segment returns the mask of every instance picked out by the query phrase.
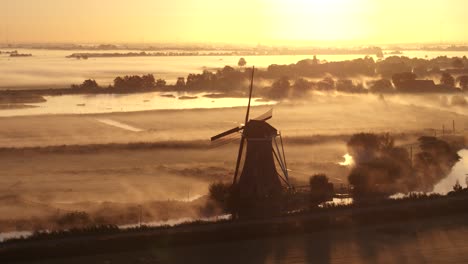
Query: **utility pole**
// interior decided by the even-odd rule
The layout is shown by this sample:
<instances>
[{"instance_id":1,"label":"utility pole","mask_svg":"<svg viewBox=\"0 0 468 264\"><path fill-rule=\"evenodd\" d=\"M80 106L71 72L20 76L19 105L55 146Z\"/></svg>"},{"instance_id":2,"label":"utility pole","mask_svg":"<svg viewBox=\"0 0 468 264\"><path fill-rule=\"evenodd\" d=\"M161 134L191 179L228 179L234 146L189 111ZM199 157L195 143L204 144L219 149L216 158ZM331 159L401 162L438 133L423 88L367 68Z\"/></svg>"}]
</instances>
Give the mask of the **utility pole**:
<instances>
[{"instance_id":1,"label":"utility pole","mask_svg":"<svg viewBox=\"0 0 468 264\"><path fill-rule=\"evenodd\" d=\"M139 226L141 229L142 223L142 206L140 203L139 208Z\"/></svg>"},{"instance_id":2,"label":"utility pole","mask_svg":"<svg viewBox=\"0 0 468 264\"><path fill-rule=\"evenodd\" d=\"M410 146L410 163L412 168L413 166L413 148L414 147Z\"/></svg>"},{"instance_id":3,"label":"utility pole","mask_svg":"<svg viewBox=\"0 0 468 264\"><path fill-rule=\"evenodd\" d=\"M9 21L8 8L8 4L6 4L5 7L6 10L4 11L6 12L5 15L5 41L6 47L9 47Z\"/></svg>"}]
</instances>

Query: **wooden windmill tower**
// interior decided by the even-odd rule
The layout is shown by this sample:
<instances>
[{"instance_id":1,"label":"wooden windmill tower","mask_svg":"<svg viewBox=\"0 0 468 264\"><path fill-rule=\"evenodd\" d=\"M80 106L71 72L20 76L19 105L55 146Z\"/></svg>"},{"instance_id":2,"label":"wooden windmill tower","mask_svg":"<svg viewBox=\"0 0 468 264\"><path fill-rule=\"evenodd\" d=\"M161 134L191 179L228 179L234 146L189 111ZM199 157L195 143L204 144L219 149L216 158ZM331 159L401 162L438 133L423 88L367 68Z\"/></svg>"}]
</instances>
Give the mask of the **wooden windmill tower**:
<instances>
[{"instance_id":1,"label":"wooden windmill tower","mask_svg":"<svg viewBox=\"0 0 468 264\"><path fill-rule=\"evenodd\" d=\"M211 138L211 141L215 141L234 133L241 133L241 137L233 181L233 189L239 205L239 215L265 214L265 211L273 211L272 207L276 207L285 187L290 187L288 174L281 135L276 129L266 122L268 120L272 118L272 110L254 119L249 119L250 106L252 95L254 70L253 68L249 96L249 100L244 125L228 130ZM245 143L247 145L244 163L240 177L238 175ZM278 173L277 167L279 167L282 174Z\"/></svg>"}]
</instances>

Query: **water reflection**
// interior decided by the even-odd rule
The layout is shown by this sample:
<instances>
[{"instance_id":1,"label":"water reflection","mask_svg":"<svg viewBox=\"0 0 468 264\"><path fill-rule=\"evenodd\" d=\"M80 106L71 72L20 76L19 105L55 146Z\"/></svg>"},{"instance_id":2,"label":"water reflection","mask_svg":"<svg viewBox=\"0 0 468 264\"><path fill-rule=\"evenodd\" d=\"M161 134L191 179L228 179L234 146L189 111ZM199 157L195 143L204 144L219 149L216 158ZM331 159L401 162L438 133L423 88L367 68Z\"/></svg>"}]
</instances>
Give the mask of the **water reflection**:
<instances>
[{"instance_id":1,"label":"water reflection","mask_svg":"<svg viewBox=\"0 0 468 264\"><path fill-rule=\"evenodd\" d=\"M76 95L50 96L46 97L47 102L35 104L29 104L35 107L30 108L12 109L0 110L0 116L19 116L32 115L55 114L84 114L101 113L124 112L169 109L185 109L208 108L218 108L246 106L246 98L216 98L216 99L204 97L205 94L200 94L192 95L193 99L185 100L181 100L176 96L172 97L164 96L158 92L150 93L128 94L124 95L112 94L88 95ZM252 106L267 105L273 104L276 102L259 100L256 97L252 102Z\"/></svg>"},{"instance_id":2,"label":"water reflection","mask_svg":"<svg viewBox=\"0 0 468 264\"><path fill-rule=\"evenodd\" d=\"M458 219L455 224L445 220L428 220L421 223L415 223L411 222L404 225L389 225L377 227L363 227L358 229L336 230L325 231L311 234L303 234L272 238L231 241L227 238L219 237L224 242L198 243L194 245L168 248L151 248L125 252L117 252L88 256L82 256L71 259L59 259L46 261L52 264L65 263L69 264L80 263L169 263L175 264L190 263L216 264L220 263L231 264L243 263L248 264L293 264L301 263L314 264L395 263L468 263L468 256L465 251L468 246L468 225L461 223L467 219Z\"/></svg>"},{"instance_id":3,"label":"water reflection","mask_svg":"<svg viewBox=\"0 0 468 264\"><path fill-rule=\"evenodd\" d=\"M67 87L74 83L80 83L85 79L90 78L95 79L104 86L109 85L116 76L153 73L156 77L165 79L170 83L174 83L178 77L186 76L190 73L198 73L205 69L221 68L227 65L236 66L240 56L191 56L169 57L143 57L93 58L86 60L69 59L64 57L73 53L82 52L97 52L82 50L51 50L19 49L19 53L32 53L34 57L12 58L5 56L0 56L0 79L0 87L17 87L21 88L30 87ZM270 56L244 56L248 64L261 68L267 67L272 64L277 64L281 65L295 63L304 59L311 59L313 55L274 55ZM448 51L403 51L402 56L432 59L439 56L460 57L465 56L464 52ZM319 55L317 59L329 61L339 61L363 58L364 54L353 54L351 55ZM132 50L107 50L108 53L121 53L132 52ZM391 52L387 50L383 53ZM376 56L371 56L376 60ZM10 49L1 49L5 51Z\"/></svg>"},{"instance_id":4,"label":"water reflection","mask_svg":"<svg viewBox=\"0 0 468 264\"><path fill-rule=\"evenodd\" d=\"M112 82L115 77L125 75L139 75L151 73L158 78L163 78L170 84L175 83L178 77L185 77L190 73L199 73L205 69L218 69L228 65L237 67L240 56L185 56L151 57L127 57L105 58L91 58L87 60L80 60L64 58L68 55L78 52L97 52L95 51L73 50L50 50L18 49L19 53L30 53L35 56L22 58L12 58L4 56L0 56L0 78L0 87L63 87L68 87L73 83L79 83L88 78L96 79L101 85L106 86ZM272 64L287 64L296 63L301 60L310 59L314 55L273 55L271 56L244 56L248 64L261 68L265 68ZM318 56L319 60L336 61L364 58L363 53L353 55L324 55ZM132 52L131 50L110 50L105 53L123 53Z\"/></svg>"},{"instance_id":5,"label":"water reflection","mask_svg":"<svg viewBox=\"0 0 468 264\"><path fill-rule=\"evenodd\" d=\"M465 149L458 152L458 154L462 159L456 163L451 172L448 176L435 185L433 192L441 194L446 194L454 189L453 188L457 180L462 187L467 187L468 167L468 149Z\"/></svg>"},{"instance_id":6,"label":"water reflection","mask_svg":"<svg viewBox=\"0 0 468 264\"><path fill-rule=\"evenodd\" d=\"M6 240L15 238L28 237L32 235L34 233L31 231L13 231L11 232L6 232L0 233L0 242L2 242Z\"/></svg>"},{"instance_id":7,"label":"water reflection","mask_svg":"<svg viewBox=\"0 0 468 264\"><path fill-rule=\"evenodd\" d=\"M138 252L138 257L145 256L166 263L186 263L189 258L191 263L252 263L277 264L308 263L312 264L323 263L426 263L428 259L433 263L445 263L452 261L459 263L466 263L468 256L462 252L468 247L468 242L465 238L468 234L466 225L459 223L453 225L431 221L422 223L405 223L405 225L388 225L376 227L360 227L359 229L333 230L304 235L298 235L265 239L254 239L243 241L222 242L168 249L154 249L150 251ZM446 220L437 220L442 222Z\"/></svg>"}]
</instances>

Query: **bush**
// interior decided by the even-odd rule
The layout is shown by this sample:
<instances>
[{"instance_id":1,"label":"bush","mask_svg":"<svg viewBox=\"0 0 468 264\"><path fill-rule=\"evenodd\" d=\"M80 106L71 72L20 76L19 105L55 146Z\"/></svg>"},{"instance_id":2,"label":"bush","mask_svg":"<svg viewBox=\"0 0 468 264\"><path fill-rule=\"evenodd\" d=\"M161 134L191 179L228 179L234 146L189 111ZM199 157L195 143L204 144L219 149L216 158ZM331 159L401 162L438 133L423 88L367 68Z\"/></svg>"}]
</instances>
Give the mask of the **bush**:
<instances>
[{"instance_id":1,"label":"bush","mask_svg":"<svg viewBox=\"0 0 468 264\"><path fill-rule=\"evenodd\" d=\"M96 89L100 88L100 87L96 81L92 79L87 79L89 80L85 80L82 84L78 85L72 85L71 87L74 89Z\"/></svg>"},{"instance_id":2,"label":"bush","mask_svg":"<svg viewBox=\"0 0 468 264\"><path fill-rule=\"evenodd\" d=\"M212 183L209 187L209 198L213 201L226 213L232 212L231 201L233 197L232 196L232 188L231 184L219 182L220 183Z\"/></svg>"},{"instance_id":3,"label":"bush","mask_svg":"<svg viewBox=\"0 0 468 264\"><path fill-rule=\"evenodd\" d=\"M312 176L309 180L310 192L310 205L311 207L315 207L321 203L325 202L333 198L334 192L334 188L332 183L330 183L328 177L324 174L317 174Z\"/></svg>"},{"instance_id":4,"label":"bush","mask_svg":"<svg viewBox=\"0 0 468 264\"><path fill-rule=\"evenodd\" d=\"M70 212L65 214L61 216L56 220L58 225L61 227L65 228L78 227L83 227L91 224L92 222L90 216L85 212L78 211L74 212Z\"/></svg>"},{"instance_id":5,"label":"bush","mask_svg":"<svg viewBox=\"0 0 468 264\"><path fill-rule=\"evenodd\" d=\"M144 75L140 76L136 75L130 76L118 77L114 79L114 83L113 88L118 89L124 90L129 89L150 89L155 88L157 83L156 82L154 76L151 74L147 74L149 75Z\"/></svg>"}]
</instances>

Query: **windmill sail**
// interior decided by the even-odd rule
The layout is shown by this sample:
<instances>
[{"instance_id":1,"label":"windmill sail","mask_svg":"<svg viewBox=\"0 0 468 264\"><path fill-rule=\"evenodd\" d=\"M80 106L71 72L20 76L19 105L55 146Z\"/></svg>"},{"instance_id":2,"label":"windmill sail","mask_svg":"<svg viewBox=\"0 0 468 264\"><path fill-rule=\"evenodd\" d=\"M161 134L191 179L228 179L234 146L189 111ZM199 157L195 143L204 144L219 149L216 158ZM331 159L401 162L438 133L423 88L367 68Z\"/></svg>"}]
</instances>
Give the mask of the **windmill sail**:
<instances>
[{"instance_id":1,"label":"windmill sail","mask_svg":"<svg viewBox=\"0 0 468 264\"><path fill-rule=\"evenodd\" d=\"M253 120L261 121L265 121L271 119L273 115L273 109L271 109L269 110L263 114L257 117L252 119Z\"/></svg>"},{"instance_id":2,"label":"windmill sail","mask_svg":"<svg viewBox=\"0 0 468 264\"><path fill-rule=\"evenodd\" d=\"M221 133L217 135L212 137L211 140L212 141L214 141L224 137L233 133L235 133L243 129L245 127L243 126L239 127L236 127Z\"/></svg>"},{"instance_id":3,"label":"windmill sail","mask_svg":"<svg viewBox=\"0 0 468 264\"><path fill-rule=\"evenodd\" d=\"M239 148L238 154L235 171L233 181L234 185L235 184L237 180L237 177L241 160L242 156L243 148L245 140L245 138L246 137L242 136ZM251 101L253 89L253 85L255 68L256 67L252 67L252 72L250 88L249 94L249 98L247 110L245 120L245 124L247 124L249 120L249 115L250 111Z\"/></svg>"}]
</instances>

